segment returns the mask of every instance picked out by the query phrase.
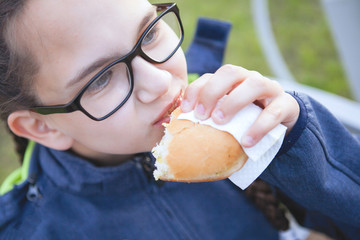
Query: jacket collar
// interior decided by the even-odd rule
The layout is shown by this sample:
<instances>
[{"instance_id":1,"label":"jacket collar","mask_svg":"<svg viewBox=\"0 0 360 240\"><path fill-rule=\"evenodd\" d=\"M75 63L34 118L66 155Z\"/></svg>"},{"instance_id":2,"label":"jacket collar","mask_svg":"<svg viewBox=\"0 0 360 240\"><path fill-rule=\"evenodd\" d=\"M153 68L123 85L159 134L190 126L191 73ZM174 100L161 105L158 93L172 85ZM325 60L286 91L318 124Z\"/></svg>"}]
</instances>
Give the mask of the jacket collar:
<instances>
[{"instance_id":1,"label":"jacket collar","mask_svg":"<svg viewBox=\"0 0 360 240\"><path fill-rule=\"evenodd\" d=\"M147 180L142 169L141 161L145 156L149 156L149 154L139 154L133 158L117 166L105 167L100 167L96 166L82 158L68 151L60 151L48 148L38 144L36 144L32 156L31 162L33 167L30 167L29 171L36 172L39 176L43 175L55 185L60 188L74 192L87 194L100 193L112 193L115 191L125 191L130 188L135 188L144 187Z\"/></svg>"}]
</instances>

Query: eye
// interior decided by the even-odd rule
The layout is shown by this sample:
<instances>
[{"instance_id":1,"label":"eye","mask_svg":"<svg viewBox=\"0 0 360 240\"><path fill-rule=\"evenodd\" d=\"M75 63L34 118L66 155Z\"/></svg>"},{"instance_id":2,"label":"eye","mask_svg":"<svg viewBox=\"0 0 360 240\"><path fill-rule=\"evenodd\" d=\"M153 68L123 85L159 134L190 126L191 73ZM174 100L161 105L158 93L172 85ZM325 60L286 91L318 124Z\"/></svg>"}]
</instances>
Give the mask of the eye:
<instances>
[{"instance_id":1,"label":"eye","mask_svg":"<svg viewBox=\"0 0 360 240\"><path fill-rule=\"evenodd\" d=\"M151 31L147 32L146 36L143 38L142 45L148 45L155 41L159 33L159 28L157 25L155 26L151 29L149 30Z\"/></svg>"},{"instance_id":2,"label":"eye","mask_svg":"<svg viewBox=\"0 0 360 240\"><path fill-rule=\"evenodd\" d=\"M99 92L105 88L109 83L111 80L113 73L114 72L110 70L108 71L107 71L98 78L87 88L86 92L92 94Z\"/></svg>"}]
</instances>

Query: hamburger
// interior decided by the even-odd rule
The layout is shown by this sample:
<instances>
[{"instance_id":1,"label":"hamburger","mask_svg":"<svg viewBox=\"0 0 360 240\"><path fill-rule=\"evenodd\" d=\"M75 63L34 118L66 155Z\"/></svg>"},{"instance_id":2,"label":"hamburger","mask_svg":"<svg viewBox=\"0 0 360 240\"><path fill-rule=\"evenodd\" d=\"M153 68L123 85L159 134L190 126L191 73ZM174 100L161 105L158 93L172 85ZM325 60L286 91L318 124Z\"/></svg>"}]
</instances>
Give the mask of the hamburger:
<instances>
[{"instance_id":1,"label":"hamburger","mask_svg":"<svg viewBox=\"0 0 360 240\"><path fill-rule=\"evenodd\" d=\"M154 176L157 181L159 179L167 181L188 182L200 182L220 180L227 178L237 171L241 169L246 162L248 158L238 141L229 133L201 123L195 123L189 120L181 119L177 119L181 112L179 107L171 114L171 120L169 124L164 124L165 128L164 135L160 142L151 150L156 159L155 166Z\"/></svg>"}]
</instances>

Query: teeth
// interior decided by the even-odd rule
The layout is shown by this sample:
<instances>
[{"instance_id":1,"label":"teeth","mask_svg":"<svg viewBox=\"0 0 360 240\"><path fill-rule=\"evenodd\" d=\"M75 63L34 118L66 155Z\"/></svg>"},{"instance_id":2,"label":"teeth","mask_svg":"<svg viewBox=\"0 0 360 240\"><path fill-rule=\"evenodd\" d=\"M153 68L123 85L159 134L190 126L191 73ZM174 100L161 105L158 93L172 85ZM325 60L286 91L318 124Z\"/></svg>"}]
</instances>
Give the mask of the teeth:
<instances>
[{"instance_id":1,"label":"teeth","mask_svg":"<svg viewBox=\"0 0 360 240\"><path fill-rule=\"evenodd\" d=\"M182 100L182 96L180 95L178 99L175 101L174 102L171 106L166 113L167 114L164 114L163 118L168 117L179 105L180 107L180 104Z\"/></svg>"},{"instance_id":2,"label":"teeth","mask_svg":"<svg viewBox=\"0 0 360 240\"><path fill-rule=\"evenodd\" d=\"M167 113L166 112L166 116L170 115L177 107L178 105L178 101L179 100L175 101L169 109Z\"/></svg>"}]
</instances>

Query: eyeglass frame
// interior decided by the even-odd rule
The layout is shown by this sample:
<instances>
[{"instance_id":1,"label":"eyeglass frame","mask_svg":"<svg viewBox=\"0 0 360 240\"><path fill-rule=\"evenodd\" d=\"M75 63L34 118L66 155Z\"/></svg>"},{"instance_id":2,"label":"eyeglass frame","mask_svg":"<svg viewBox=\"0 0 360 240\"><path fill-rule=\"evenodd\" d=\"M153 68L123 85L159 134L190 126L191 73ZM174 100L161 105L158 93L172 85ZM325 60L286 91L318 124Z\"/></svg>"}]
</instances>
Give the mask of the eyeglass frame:
<instances>
[{"instance_id":1,"label":"eyeglass frame","mask_svg":"<svg viewBox=\"0 0 360 240\"><path fill-rule=\"evenodd\" d=\"M131 63L134 58L139 55L148 62L153 63L160 64L165 62L171 58L177 51L181 45L184 39L184 31L179 12L179 8L177 7L176 3L164 3L160 4L151 4L156 7L156 11L160 11L163 10L148 26L141 35L139 39L136 43L132 50L124 56L110 63L102 69L90 79L88 83L79 91L71 101L65 104L58 105L44 106L36 106L29 109L40 114L45 115L59 113L70 113L79 110L91 119L96 121L100 121L104 120L112 115L122 107L128 100L133 93L134 85L134 78ZM104 116L99 118L95 117L88 112L82 107L80 102L83 95L89 86L95 81L104 73L115 65L120 63L125 63L128 69L129 75L129 91L127 95L121 103L117 107L109 113ZM173 51L168 57L161 61L157 61L151 58L143 51L141 47L143 41L145 37L152 28L162 17L171 12L173 12L177 18L179 25L181 33L181 37L178 44Z\"/></svg>"}]
</instances>

